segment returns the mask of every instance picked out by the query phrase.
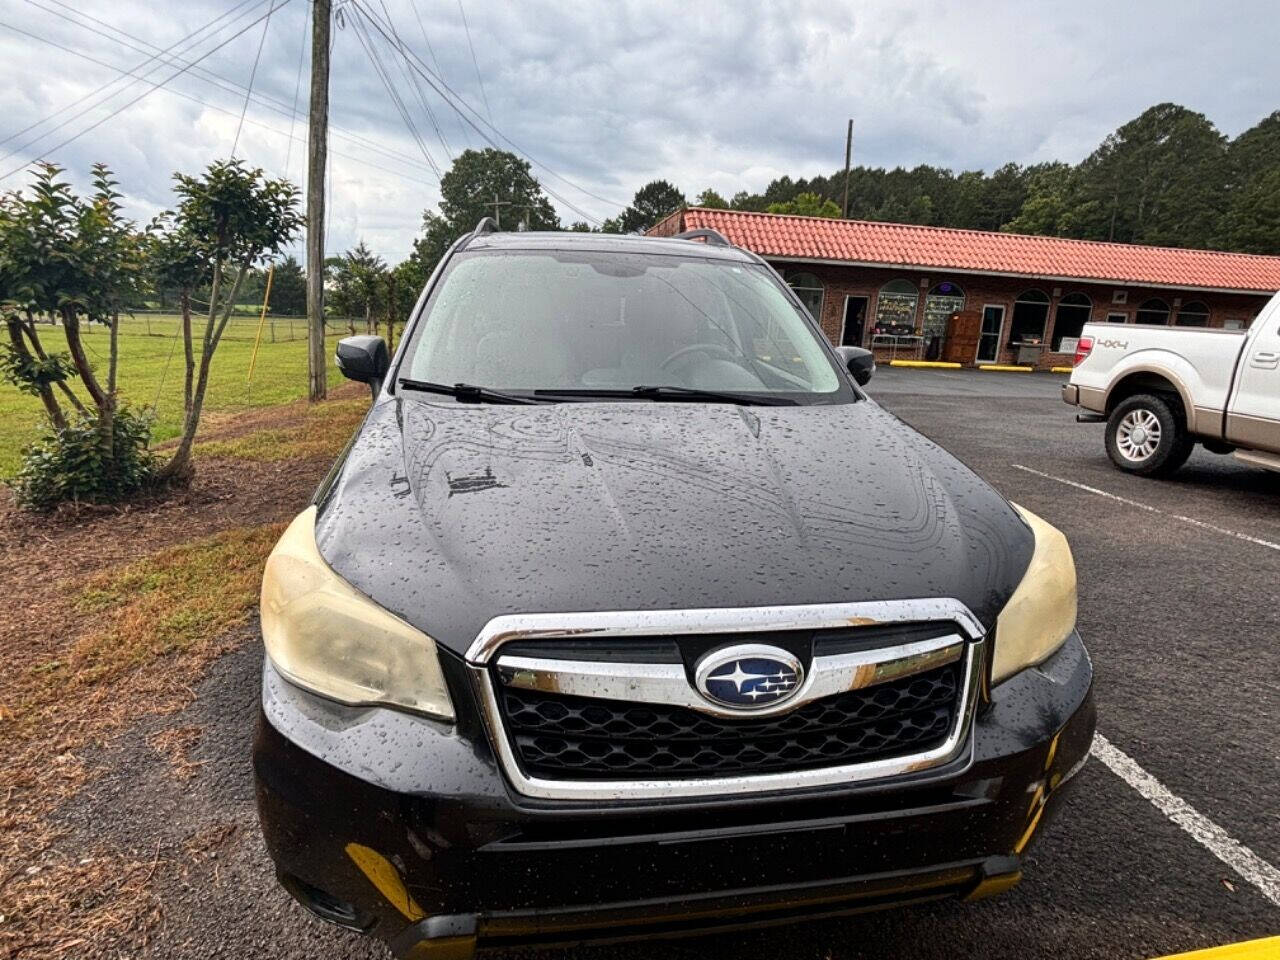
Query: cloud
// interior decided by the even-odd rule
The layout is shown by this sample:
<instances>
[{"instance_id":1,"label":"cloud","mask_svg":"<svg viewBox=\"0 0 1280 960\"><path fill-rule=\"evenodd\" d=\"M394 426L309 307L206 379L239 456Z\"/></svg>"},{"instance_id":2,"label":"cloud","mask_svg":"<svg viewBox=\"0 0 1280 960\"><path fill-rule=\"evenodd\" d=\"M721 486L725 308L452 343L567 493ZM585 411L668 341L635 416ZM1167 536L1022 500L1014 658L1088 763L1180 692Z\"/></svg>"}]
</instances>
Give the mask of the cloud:
<instances>
[{"instance_id":1,"label":"cloud","mask_svg":"<svg viewBox=\"0 0 1280 960\"><path fill-rule=\"evenodd\" d=\"M991 168L1006 161L1080 160L1111 130L1153 103L1171 99L1203 112L1233 136L1277 107L1280 66L1272 55L1278 30L1268 2L1241 3L1230 18L1203 4L1171 2L1039 4L926 0L810 0L765 4L623 0L603 5L530 0L518 4L465 0L475 62L456 5L387 0L402 41L483 115L478 66L495 125L543 166L534 167L543 184L597 220L614 215L644 181L663 176L693 195L708 185L725 194L762 188L773 176L829 173L842 163L845 121L856 119L855 162L889 166L928 163L960 169ZM217 37L226 38L267 11L264 0L197 0L161 8L138 0L68 4L60 0L9 0L0 29L0 138L41 121L35 130L0 145L2 154L46 134L0 164L4 174L150 88L108 66L166 79L180 68L148 61L149 44L168 46L220 16ZM361 43L349 4L333 50L329 249L342 251L362 239L392 262L406 256L424 210L439 201L435 166L482 139L424 83L414 84L385 42L374 34L375 59L384 66L427 150L410 134ZM170 202L173 171L193 172L232 148L262 23L50 157L69 168L82 185L94 160L111 164L130 198L130 213L142 221ZM289 119L308 33L306 0L292 0L272 15L254 86L237 153L273 174L303 181L306 125ZM53 114L115 78L114 95L72 120L84 106ZM308 78L304 61L298 107L305 112ZM212 49L216 38L194 44L190 58ZM14 27L62 46L66 51L15 32ZM558 201L565 222L581 215ZM17 175L0 183L6 190L22 184Z\"/></svg>"}]
</instances>

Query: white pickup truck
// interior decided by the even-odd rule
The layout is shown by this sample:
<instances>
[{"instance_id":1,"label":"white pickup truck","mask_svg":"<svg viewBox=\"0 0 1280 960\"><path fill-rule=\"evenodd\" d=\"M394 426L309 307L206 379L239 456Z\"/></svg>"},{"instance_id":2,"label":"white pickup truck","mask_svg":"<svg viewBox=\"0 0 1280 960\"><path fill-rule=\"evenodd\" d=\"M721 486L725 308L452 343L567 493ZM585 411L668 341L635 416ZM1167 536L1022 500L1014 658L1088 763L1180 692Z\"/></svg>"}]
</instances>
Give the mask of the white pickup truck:
<instances>
[{"instance_id":1,"label":"white pickup truck","mask_svg":"<svg viewBox=\"0 0 1280 960\"><path fill-rule=\"evenodd\" d=\"M1185 463L1197 441L1213 453L1230 454L1248 464L1280 472L1280 297L1279 293L1269 301L1247 331L1173 328L1147 325L1087 324L1082 331L1069 384L1063 386L1063 400L1084 410L1076 419L1086 422L1106 422L1106 448L1114 464L1124 471L1149 476L1167 475Z\"/></svg>"}]
</instances>

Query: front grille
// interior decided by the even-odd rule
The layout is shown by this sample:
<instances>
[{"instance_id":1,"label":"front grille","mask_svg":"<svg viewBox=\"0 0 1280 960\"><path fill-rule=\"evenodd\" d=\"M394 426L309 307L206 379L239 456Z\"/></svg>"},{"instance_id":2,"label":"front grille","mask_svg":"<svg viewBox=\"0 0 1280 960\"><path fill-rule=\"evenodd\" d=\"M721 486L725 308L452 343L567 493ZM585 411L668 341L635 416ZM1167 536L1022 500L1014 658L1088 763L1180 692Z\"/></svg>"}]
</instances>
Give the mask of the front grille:
<instances>
[{"instance_id":1,"label":"front grille","mask_svg":"<svg viewBox=\"0 0 1280 960\"><path fill-rule=\"evenodd\" d=\"M685 708L560 695L502 686L498 678L497 697L508 737L527 774L552 779L636 779L652 776L675 779L784 771L867 762L923 752L940 745L953 727L960 698L961 670L957 663L902 679L813 701L789 713L757 719L720 719Z\"/></svg>"}]
</instances>

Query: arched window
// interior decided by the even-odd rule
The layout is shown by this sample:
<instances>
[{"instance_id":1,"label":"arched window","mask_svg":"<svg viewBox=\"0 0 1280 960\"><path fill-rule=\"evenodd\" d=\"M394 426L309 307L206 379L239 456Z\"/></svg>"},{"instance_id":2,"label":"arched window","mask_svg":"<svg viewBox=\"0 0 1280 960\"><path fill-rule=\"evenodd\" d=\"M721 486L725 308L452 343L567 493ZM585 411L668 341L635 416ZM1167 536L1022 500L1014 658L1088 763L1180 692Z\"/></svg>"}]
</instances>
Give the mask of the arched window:
<instances>
[{"instance_id":1,"label":"arched window","mask_svg":"<svg viewBox=\"0 0 1280 960\"><path fill-rule=\"evenodd\" d=\"M1170 317L1170 307L1164 300L1157 298L1145 300L1138 308L1136 314L1136 323L1145 324L1168 325Z\"/></svg>"},{"instance_id":2,"label":"arched window","mask_svg":"<svg viewBox=\"0 0 1280 960\"><path fill-rule=\"evenodd\" d=\"M925 300L923 332L927 341L935 336L944 337L946 333L948 320L953 314L964 310L965 296L963 291L956 283L944 282L936 285L930 290Z\"/></svg>"},{"instance_id":3,"label":"arched window","mask_svg":"<svg viewBox=\"0 0 1280 960\"><path fill-rule=\"evenodd\" d=\"M1201 327L1209 327L1209 308L1203 301L1192 301L1182 305L1177 312L1174 322L1176 326Z\"/></svg>"},{"instance_id":4,"label":"arched window","mask_svg":"<svg viewBox=\"0 0 1280 960\"><path fill-rule=\"evenodd\" d=\"M1016 346L1038 346L1043 344L1049 309L1050 296L1039 290L1030 288L1019 295L1014 304L1010 329L1010 344Z\"/></svg>"},{"instance_id":5,"label":"arched window","mask_svg":"<svg viewBox=\"0 0 1280 960\"><path fill-rule=\"evenodd\" d=\"M1062 352L1062 341L1077 339L1080 335L1083 325L1090 321L1092 304L1090 298L1081 293L1072 293L1061 298L1056 308L1052 340L1052 351Z\"/></svg>"},{"instance_id":6,"label":"arched window","mask_svg":"<svg viewBox=\"0 0 1280 960\"><path fill-rule=\"evenodd\" d=\"M791 275L787 281L813 318L820 323L824 292L824 287L820 280L812 273L800 272Z\"/></svg>"},{"instance_id":7,"label":"arched window","mask_svg":"<svg viewBox=\"0 0 1280 960\"><path fill-rule=\"evenodd\" d=\"M877 298L874 333L884 335L907 336L915 334L915 316L919 295L917 287L909 280L897 279L886 283L881 289Z\"/></svg>"}]
</instances>

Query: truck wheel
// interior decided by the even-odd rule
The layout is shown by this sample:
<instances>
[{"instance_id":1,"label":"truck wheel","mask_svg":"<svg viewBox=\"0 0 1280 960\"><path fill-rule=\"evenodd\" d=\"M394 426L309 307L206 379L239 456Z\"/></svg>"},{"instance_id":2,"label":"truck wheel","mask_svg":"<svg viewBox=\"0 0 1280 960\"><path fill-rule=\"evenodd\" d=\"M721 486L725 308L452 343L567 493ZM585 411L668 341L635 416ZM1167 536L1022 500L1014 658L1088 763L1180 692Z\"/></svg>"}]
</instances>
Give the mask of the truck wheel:
<instances>
[{"instance_id":1,"label":"truck wheel","mask_svg":"<svg viewBox=\"0 0 1280 960\"><path fill-rule=\"evenodd\" d=\"M1138 394L1122 401L1110 414L1106 432L1106 448L1113 463L1123 471L1145 476L1166 476L1184 464L1193 450L1194 441L1167 400L1152 394Z\"/></svg>"}]
</instances>

